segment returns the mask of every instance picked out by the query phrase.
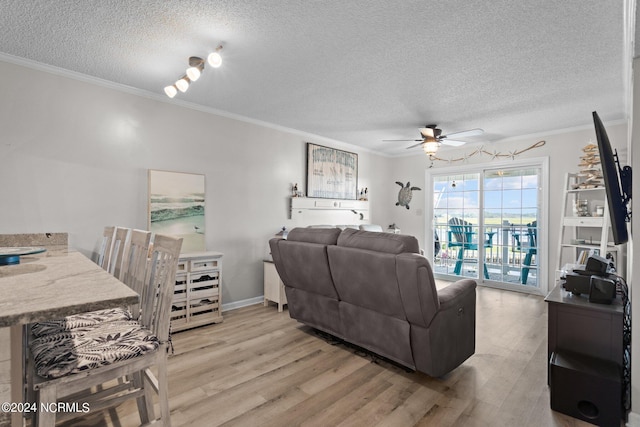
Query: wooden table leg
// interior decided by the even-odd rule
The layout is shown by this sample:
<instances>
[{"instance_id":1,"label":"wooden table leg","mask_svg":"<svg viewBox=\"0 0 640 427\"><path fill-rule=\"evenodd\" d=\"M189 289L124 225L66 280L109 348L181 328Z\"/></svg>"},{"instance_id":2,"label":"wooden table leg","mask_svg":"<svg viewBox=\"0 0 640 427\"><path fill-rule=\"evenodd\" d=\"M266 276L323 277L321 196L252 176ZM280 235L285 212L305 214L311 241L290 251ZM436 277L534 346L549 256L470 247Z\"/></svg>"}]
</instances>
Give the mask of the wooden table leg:
<instances>
[{"instance_id":1,"label":"wooden table leg","mask_svg":"<svg viewBox=\"0 0 640 427\"><path fill-rule=\"evenodd\" d=\"M10 373L11 395L11 403L23 403L24 399L23 395L24 389L24 373L23 359L24 355L23 350L23 324L11 325L10 336ZM23 427L23 414L19 412L13 412L11 415L11 427Z\"/></svg>"}]
</instances>

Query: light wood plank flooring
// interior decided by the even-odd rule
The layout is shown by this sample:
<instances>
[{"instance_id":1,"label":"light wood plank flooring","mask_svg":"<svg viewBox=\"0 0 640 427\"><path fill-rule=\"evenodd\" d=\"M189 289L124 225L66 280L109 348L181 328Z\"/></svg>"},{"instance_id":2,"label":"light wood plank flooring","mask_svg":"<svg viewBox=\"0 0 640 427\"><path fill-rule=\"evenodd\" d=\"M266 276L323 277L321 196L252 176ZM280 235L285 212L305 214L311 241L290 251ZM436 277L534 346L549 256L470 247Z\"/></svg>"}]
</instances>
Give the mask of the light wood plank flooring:
<instances>
[{"instance_id":1,"label":"light wood plank flooring","mask_svg":"<svg viewBox=\"0 0 640 427\"><path fill-rule=\"evenodd\" d=\"M547 308L542 297L486 288L477 288L477 353L461 366L443 378L432 378L419 373L411 373L385 362L372 363L371 359L343 345L333 345L306 327L289 318L288 312L278 313L275 306L257 305L227 312L223 323L173 334L175 353L169 360L170 399L173 426L532 426L588 426L592 425L549 410L549 389L546 384ZM134 426L139 424L136 405L131 401L114 410L69 422L67 426Z\"/></svg>"}]
</instances>

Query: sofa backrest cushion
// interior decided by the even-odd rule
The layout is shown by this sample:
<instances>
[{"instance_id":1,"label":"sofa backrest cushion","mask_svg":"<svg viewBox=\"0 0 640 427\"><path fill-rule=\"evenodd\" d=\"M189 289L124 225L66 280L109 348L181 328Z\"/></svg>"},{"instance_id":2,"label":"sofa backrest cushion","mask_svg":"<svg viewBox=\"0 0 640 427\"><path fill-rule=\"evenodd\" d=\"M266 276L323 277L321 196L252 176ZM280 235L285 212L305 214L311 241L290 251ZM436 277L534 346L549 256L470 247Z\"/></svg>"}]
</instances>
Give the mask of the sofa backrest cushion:
<instances>
[{"instance_id":1,"label":"sofa backrest cushion","mask_svg":"<svg viewBox=\"0 0 640 427\"><path fill-rule=\"evenodd\" d=\"M336 241L338 246L362 249L392 254L409 253L420 253L418 241L414 236L358 230L348 229L344 229Z\"/></svg>"},{"instance_id":2,"label":"sofa backrest cushion","mask_svg":"<svg viewBox=\"0 0 640 427\"><path fill-rule=\"evenodd\" d=\"M295 228L289 232L286 240L274 238L270 240L271 251L276 268L285 286L299 289L332 298L337 299L337 295L330 270L327 255L327 245L334 246L340 229L317 229Z\"/></svg>"},{"instance_id":3,"label":"sofa backrest cushion","mask_svg":"<svg viewBox=\"0 0 640 427\"><path fill-rule=\"evenodd\" d=\"M316 243L326 245L335 245L341 232L338 228L333 227L331 228L295 228L290 231L287 236L287 240L301 242Z\"/></svg>"},{"instance_id":4,"label":"sofa backrest cushion","mask_svg":"<svg viewBox=\"0 0 640 427\"><path fill-rule=\"evenodd\" d=\"M344 230L338 239L338 244L327 248L328 256L334 283L340 299L351 304L411 322L426 328L438 309L437 293L433 276L429 263L423 256L419 255L419 244L413 236L374 232Z\"/></svg>"},{"instance_id":5,"label":"sofa backrest cushion","mask_svg":"<svg viewBox=\"0 0 640 427\"><path fill-rule=\"evenodd\" d=\"M328 246L327 250L334 283L340 300L364 308L404 320L406 319L396 275L396 256L392 254L341 246Z\"/></svg>"}]
</instances>

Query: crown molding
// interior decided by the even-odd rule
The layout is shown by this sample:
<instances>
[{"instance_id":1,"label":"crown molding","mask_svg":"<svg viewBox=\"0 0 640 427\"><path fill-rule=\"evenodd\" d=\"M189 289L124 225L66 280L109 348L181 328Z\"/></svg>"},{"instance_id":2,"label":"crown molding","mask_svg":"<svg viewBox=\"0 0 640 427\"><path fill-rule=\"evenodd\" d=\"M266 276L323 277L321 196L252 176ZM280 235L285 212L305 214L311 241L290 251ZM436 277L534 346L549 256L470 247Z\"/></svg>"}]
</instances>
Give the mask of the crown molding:
<instances>
[{"instance_id":1,"label":"crown molding","mask_svg":"<svg viewBox=\"0 0 640 427\"><path fill-rule=\"evenodd\" d=\"M231 119L299 136L305 142L317 142L354 151L370 153L388 158L388 155L367 148L292 128L228 112L178 99L171 99L162 94L156 93L77 72L24 58L15 56L0 52L0 60L8 63L83 82L152 100Z\"/></svg>"}]
</instances>

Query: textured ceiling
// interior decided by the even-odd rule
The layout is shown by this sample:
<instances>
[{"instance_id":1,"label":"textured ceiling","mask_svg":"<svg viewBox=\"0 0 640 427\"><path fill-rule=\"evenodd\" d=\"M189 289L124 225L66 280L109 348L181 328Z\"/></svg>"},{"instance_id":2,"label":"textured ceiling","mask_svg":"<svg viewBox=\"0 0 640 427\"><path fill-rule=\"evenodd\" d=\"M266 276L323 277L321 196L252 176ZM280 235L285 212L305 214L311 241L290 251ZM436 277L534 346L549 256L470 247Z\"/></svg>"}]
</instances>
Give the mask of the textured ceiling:
<instances>
[{"instance_id":1,"label":"textured ceiling","mask_svg":"<svg viewBox=\"0 0 640 427\"><path fill-rule=\"evenodd\" d=\"M204 56L222 41L224 62L220 69L207 68L186 94L178 94L171 102L187 102L357 145L391 155L406 154L409 143L381 141L418 137L418 128L435 122L446 134L480 126L486 133L469 141L495 141L511 137L589 125L592 111L597 109L604 121L625 119L625 55L623 6L619 0L535 0L527 2L508 0L348 0L221 0L53 1L3 0L0 4L0 52L121 84L164 96L162 88L184 74L189 55Z\"/></svg>"}]
</instances>

